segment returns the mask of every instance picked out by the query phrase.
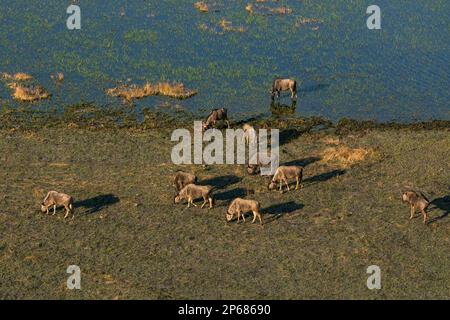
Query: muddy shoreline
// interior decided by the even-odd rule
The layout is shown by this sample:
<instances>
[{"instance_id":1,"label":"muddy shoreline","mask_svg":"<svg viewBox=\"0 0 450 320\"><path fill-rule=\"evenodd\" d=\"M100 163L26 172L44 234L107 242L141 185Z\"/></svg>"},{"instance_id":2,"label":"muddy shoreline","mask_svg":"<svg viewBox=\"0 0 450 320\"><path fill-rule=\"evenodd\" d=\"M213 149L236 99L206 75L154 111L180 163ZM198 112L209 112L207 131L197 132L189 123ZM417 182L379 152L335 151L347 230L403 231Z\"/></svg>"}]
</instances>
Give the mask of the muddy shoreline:
<instances>
[{"instance_id":1,"label":"muddy shoreline","mask_svg":"<svg viewBox=\"0 0 450 320\"><path fill-rule=\"evenodd\" d=\"M83 103L78 105L68 106L61 111L40 111L27 108L12 108L4 107L0 111L0 129L21 129L26 130L55 127L64 127L96 130L104 128L115 129L123 129L127 128L139 130L154 129L173 129L193 126L193 121L205 119L183 110L171 114L163 111L144 109L142 119L138 120L135 113L129 109L100 107L87 103ZM262 118L251 117L236 121L230 116L232 127L239 127L246 122L260 128L273 128L297 130L302 132L319 131L328 131L341 134L371 130L397 130L401 129L418 130L450 130L450 120L440 120L420 121L407 123L395 122L380 122L369 120L358 120L347 118L343 118L338 121L333 122L323 117L282 116L272 115Z\"/></svg>"}]
</instances>

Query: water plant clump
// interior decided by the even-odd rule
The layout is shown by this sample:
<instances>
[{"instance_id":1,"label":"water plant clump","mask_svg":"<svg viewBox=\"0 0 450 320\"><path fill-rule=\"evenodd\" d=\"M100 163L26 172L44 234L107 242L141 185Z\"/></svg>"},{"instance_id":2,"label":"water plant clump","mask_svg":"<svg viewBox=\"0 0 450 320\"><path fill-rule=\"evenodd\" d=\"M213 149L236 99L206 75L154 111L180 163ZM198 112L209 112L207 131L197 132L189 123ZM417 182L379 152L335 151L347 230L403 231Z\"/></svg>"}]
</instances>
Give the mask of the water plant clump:
<instances>
[{"instance_id":1,"label":"water plant clump","mask_svg":"<svg viewBox=\"0 0 450 320\"><path fill-rule=\"evenodd\" d=\"M265 5L248 3L245 8L245 9L249 14L270 15L276 14L281 15L287 15L292 13L293 9L289 7L285 6L273 7L267 6ZM255 1L258 3L264 2L266 1Z\"/></svg>"},{"instance_id":2,"label":"water plant clump","mask_svg":"<svg viewBox=\"0 0 450 320\"><path fill-rule=\"evenodd\" d=\"M35 101L49 98L51 95L46 89L39 85L34 85L27 83L34 79L31 75L24 73L20 72L15 74L1 73L1 78L6 81L7 87L13 91L11 95L14 100L25 102L31 102Z\"/></svg>"},{"instance_id":3,"label":"water plant clump","mask_svg":"<svg viewBox=\"0 0 450 320\"><path fill-rule=\"evenodd\" d=\"M153 84L148 82L141 86L134 84L130 85L126 84L121 85L115 88L108 89L107 94L114 97L120 97L127 101L131 101L135 99L140 99L151 96L155 96L160 95L182 100L189 98L199 93L195 90L186 89L182 83L174 83L164 82Z\"/></svg>"},{"instance_id":4,"label":"water plant clump","mask_svg":"<svg viewBox=\"0 0 450 320\"><path fill-rule=\"evenodd\" d=\"M194 7L199 11L205 13L209 12L209 8L207 4L203 1L199 1L199 2L194 3Z\"/></svg>"}]
</instances>

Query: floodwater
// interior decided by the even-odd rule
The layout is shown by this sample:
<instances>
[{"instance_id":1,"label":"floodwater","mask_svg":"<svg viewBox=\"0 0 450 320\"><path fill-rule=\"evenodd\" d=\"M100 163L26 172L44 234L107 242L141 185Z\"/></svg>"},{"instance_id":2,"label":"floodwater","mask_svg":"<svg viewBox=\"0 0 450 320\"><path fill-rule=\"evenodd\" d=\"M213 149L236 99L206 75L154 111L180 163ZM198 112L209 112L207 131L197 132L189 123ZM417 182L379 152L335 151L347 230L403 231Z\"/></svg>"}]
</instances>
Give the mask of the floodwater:
<instances>
[{"instance_id":1,"label":"floodwater","mask_svg":"<svg viewBox=\"0 0 450 320\"><path fill-rule=\"evenodd\" d=\"M407 122L434 119L450 119L450 18L450 4L449 0L417 1L413 0L375 1L382 11L382 30L368 30L366 9L372 2L360 0L347 1L286 0L264 2L223 0L206 1L210 6L209 13L202 13L193 7L194 1L181 0L149 1L75 1L81 8L81 30L68 30L66 25L68 1L46 0L36 2L21 0L2 0L0 14L0 72L28 72L53 94L52 99L29 104L13 102L5 83L0 83L0 104L13 107L19 106L41 110L60 110L62 106L86 102L108 107L130 108L138 114L143 108L171 110L182 109L200 115L215 107L228 107L231 119L270 115L272 110L290 110L301 116L319 115L335 121L343 117L374 120ZM187 88L199 90L199 94L189 99L181 101L163 97L150 97L137 101L131 106L105 94L105 90L128 79L137 84L160 81L183 82ZM273 77L293 77L299 81L298 103L293 107L287 94L282 98L278 107L271 106L269 91ZM269 14L269 10L257 6L272 7L287 6L293 10L289 15ZM60 85L54 84L49 75L63 71L66 80ZM224 30L219 25L223 18L242 31ZM300 24L301 17L318 19L315 23ZM252 2L255 13L250 14L244 8Z\"/></svg>"}]
</instances>

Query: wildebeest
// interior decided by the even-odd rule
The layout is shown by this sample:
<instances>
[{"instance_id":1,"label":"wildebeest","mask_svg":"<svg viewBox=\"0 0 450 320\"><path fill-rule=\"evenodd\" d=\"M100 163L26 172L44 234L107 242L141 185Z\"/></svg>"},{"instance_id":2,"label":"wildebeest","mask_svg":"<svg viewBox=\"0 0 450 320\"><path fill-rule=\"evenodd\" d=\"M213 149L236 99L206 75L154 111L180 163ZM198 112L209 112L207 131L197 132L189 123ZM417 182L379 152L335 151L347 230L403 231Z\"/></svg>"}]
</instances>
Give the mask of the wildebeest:
<instances>
[{"instance_id":1,"label":"wildebeest","mask_svg":"<svg viewBox=\"0 0 450 320\"><path fill-rule=\"evenodd\" d=\"M188 203L188 208L190 208L191 204L196 207L198 206L193 203L194 200L202 197L204 201L201 207L202 209L209 201L209 207L212 208L213 206L213 199L211 194L213 189L213 186L201 186L193 184L188 184L176 195L174 199L174 203L177 204L181 202L181 200L186 199Z\"/></svg>"},{"instance_id":2,"label":"wildebeest","mask_svg":"<svg viewBox=\"0 0 450 320\"><path fill-rule=\"evenodd\" d=\"M227 115L227 109L225 108L221 108L219 109L213 109L206 119L203 123L202 127L203 131L207 130L211 127L216 125L217 121L221 120L226 122L228 127L229 128L230 128L230 124Z\"/></svg>"},{"instance_id":3,"label":"wildebeest","mask_svg":"<svg viewBox=\"0 0 450 320\"><path fill-rule=\"evenodd\" d=\"M235 198L229 206L227 210L226 217L227 222L231 221L237 214L237 222L239 223L241 215L245 224L245 218L244 213L251 212L253 213L253 218L252 223L255 223L257 216L262 226L263 224L263 220L260 211L260 202L253 200L248 200L240 198Z\"/></svg>"},{"instance_id":4,"label":"wildebeest","mask_svg":"<svg viewBox=\"0 0 450 320\"><path fill-rule=\"evenodd\" d=\"M197 178L194 174L188 173L181 171L177 171L173 181L173 185L175 188L177 192L178 192L186 186L186 185L190 184L194 184L197 182Z\"/></svg>"},{"instance_id":5,"label":"wildebeest","mask_svg":"<svg viewBox=\"0 0 450 320\"><path fill-rule=\"evenodd\" d=\"M411 190L407 190L402 193L402 201L405 202L409 203L411 211L410 216L410 220L413 219L415 213L417 209L422 213L423 217L423 223L425 223L426 225L427 219L427 209L430 203L430 202L427 198L422 192L418 192Z\"/></svg>"},{"instance_id":6,"label":"wildebeest","mask_svg":"<svg viewBox=\"0 0 450 320\"><path fill-rule=\"evenodd\" d=\"M281 166L277 168L275 174L269 183L268 188L269 190L273 190L276 186L276 182L280 183L279 191L282 191L282 183L283 181L286 185L289 192L290 188L287 179L296 178L296 186L295 190L301 188L300 182L302 181L303 167L299 166Z\"/></svg>"},{"instance_id":7,"label":"wildebeest","mask_svg":"<svg viewBox=\"0 0 450 320\"><path fill-rule=\"evenodd\" d=\"M260 173L261 172L261 168L260 164L248 164L246 168L248 174L251 175L255 175Z\"/></svg>"},{"instance_id":8,"label":"wildebeest","mask_svg":"<svg viewBox=\"0 0 450 320\"><path fill-rule=\"evenodd\" d=\"M55 215L57 206L64 206L66 213L64 217L64 219L68 217L69 213L73 213L72 219L74 218L73 199L72 197L66 194L57 192L55 191L49 191L41 204L41 211L44 213L49 214L49 208L53 206L53 215Z\"/></svg>"},{"instance_id":9,"label":"wildebeest","mask_svg":"<svg viewBox=\"0 0 450 320\"><path fill-rule=\"evenodd\" d=\"M243 125L242 128L244 132L243 138L245 143L248 144L250 143L250 139L253 142L257 143L256 132L255 128L251 125L246 123L246 124Z\"/></svg>"},{"instance_id":10,"label":"wildebeest","mask_svg":"<svg viewBox=\"0 0 450 320\"><path fill-rule=\"evenodd\" d=\"M273 80L271 96L273 101L275 96L280 97L280 92L290 90L291 92L291 99L297 98L297 84L296 80L290 79L275 79Z\"/></svg>"}]
</instances>

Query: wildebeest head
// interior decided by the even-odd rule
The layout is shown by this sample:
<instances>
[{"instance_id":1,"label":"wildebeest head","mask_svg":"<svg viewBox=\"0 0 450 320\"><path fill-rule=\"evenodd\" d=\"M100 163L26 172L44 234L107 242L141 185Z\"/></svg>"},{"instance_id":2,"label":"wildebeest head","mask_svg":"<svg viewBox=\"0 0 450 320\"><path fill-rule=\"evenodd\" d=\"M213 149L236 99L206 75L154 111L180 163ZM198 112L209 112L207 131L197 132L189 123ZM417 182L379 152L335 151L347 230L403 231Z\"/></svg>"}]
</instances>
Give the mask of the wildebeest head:
<instances>
[{"instance_id":1,"label":"wildebeest head","mask_svg":"<svg viewBox=\"0 0 450 320\"><path fill-rule=\"evenodd\" d=\"M46 207L44 203L41 203L41 209L40 207L41 211L42 213L43 211L43 213L47 211L47 205Z\"/></svg>"},{"instance_id":2,"label":"wildebeest head","mask_svg":"<svg viewBox=\"0 0 450 320\"><path fill-rule=\"evenodd\" d=\"M181 198L179 194L177 194L174 198L174 203L177 204L181 202Z\"/></svg>"},{"instance_id":3,"label":"wildebeest head","mask_svg":"<svg viewBox=\"0 0 450 320\"><path fill-rule=\"evenodd\" d=\"M202 132L206 131L210 126L210 124L206 121L207 122L203 121L202 124Z\"/></svg>"},{"instance_id":4,"label":"wildebeest head","mask_svg":"<svg viewBox=\"0 0 450 320\"><path fill-rule=\"evenodd\" d=\"M230 213L230 209L228 209L226 215L226 221L228 222L232 220L234 216L234 215L231 211Z\"/></svg>"},{"instance_id":5,"label":"wildebeest head","mask_svg":"<svg viewBox=\"0 0 450 320\"><path fill-rule=\"evenodd\" d=\"M276 188L276 182L272 179L271 179L268 185L268 190L272 190Z\"/></svg>"}]
</instances>

